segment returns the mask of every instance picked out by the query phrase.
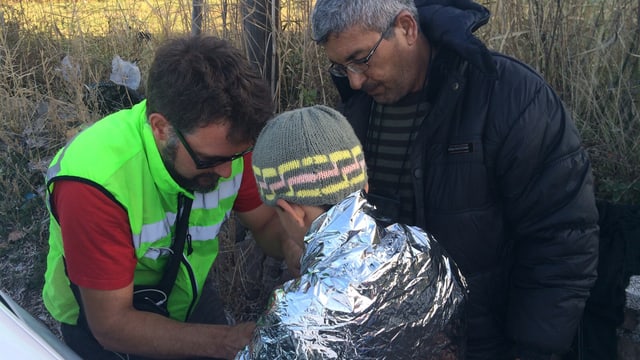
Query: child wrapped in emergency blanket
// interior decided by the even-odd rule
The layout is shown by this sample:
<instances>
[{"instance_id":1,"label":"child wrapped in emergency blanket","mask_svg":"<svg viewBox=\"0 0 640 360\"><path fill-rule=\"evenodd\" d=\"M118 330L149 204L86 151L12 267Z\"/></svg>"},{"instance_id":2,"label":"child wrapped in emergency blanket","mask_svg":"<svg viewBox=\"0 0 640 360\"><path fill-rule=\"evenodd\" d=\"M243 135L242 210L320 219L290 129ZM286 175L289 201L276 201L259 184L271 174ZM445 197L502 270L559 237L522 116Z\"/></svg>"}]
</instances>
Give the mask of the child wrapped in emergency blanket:
<instances>
[{"instance_id":1,"label":"child wrapped in emergency blanket","mask_svg":"<svg viewBox=\"0 0 640 360\"><path fill-rule=\"evenodd\" d=\"M444 250L432 236L419 228L396 223L378 216L376 210L366 199L367 176L364 155L361 145L346 119L338 112L325 106L314 106L282 113L270 121L262 131L254 148L252 165L262 200L268 205L276 207L281 222L293 241L288 253L295 254L293 263L299 258L300 276L283 284L273 292L268 308L258 320L256 331L250 345L237 355L239 359L464 359L465 329L464 308L466 289L464 278Z\"/></svg>"}]
</instances>

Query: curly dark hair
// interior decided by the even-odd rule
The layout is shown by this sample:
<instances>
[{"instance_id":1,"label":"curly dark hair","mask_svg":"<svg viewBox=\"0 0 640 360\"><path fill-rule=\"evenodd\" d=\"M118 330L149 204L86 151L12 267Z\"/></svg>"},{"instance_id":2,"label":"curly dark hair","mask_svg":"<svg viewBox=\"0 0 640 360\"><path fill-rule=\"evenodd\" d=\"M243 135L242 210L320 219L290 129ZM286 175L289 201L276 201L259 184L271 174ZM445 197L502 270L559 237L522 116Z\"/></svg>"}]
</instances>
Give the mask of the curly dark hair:
<instances>
[{"instance_id":1,"label":"curly dark hair","mask_svg":"<svg viewBox=\"0 0 640 360\"><path fill-rule=\"evenodd\" d=\"M158 48L149 72L146 84L147 114L158 113L164 115L173 126L184 133L190 133L196 129L210 124L226 122L230 123L229 141L238 143L254 141L268 119L273 116L274 106L268 85L258 74L241 52L225 40L210 36L190 36L169 40Z\"/></svg>"}]
</instances>

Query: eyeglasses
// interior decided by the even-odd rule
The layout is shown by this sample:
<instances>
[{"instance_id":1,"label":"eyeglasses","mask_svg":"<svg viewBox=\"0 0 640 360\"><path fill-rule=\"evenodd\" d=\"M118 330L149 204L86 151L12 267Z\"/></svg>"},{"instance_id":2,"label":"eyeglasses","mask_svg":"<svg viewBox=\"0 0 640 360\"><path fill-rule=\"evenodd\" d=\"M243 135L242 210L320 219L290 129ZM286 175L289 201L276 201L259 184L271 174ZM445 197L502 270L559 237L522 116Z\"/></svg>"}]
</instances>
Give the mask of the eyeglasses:
<instances>
[{"instance_id":1,"label":"eyeglasses","mask_svg":"<svg viewBox=\"0 0 640 360\"><path fill-rule=\"evenodd\" d=\"M360 59L356 59L349 62L343 65L343 64L332 63L328 70L331 74L337 77L348 77L348 71L357 74L361 74L367 71L369 67L369 62L372 57L376 51L382 41L387 34L393 27L395 23L395 18L390 25L382 32L380 37L373 47L365 57Z\"/></svg>"},{"instance_id":2,"label":"eyeglasses","mask_svg":"<svg viewBox=\"0 0 640 360\"><path fill-rule=\"evenodd\" d=\"M202 169L212 168L220 165L237 159L242 157L253 149L253 146L252 146L241 152L232 155L227 157L225 156L215 156L209 157L205 160L200 159L193 150L187 142L184 137L181 131L175 128L174 128L177 136L180 141L185 148L195 164L197 169L201 170Z\"/></svg>"}]
</instances>

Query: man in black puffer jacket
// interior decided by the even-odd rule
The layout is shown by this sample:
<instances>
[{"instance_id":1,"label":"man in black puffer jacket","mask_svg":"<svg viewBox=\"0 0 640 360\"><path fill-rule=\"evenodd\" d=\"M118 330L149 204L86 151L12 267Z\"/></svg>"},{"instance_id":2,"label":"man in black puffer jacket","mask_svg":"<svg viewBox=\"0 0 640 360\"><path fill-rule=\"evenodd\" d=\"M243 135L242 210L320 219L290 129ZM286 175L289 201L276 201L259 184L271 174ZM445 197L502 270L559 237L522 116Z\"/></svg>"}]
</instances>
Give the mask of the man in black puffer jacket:
<instances>
[{"instance_id":1,"label":"man in black puffer jacket","mask_svg":"<svg viewBox=\"0 0 640 360\"><path fill-rule=\"evenodd\" d=\"M595 203L590 163L573 122L557 95L537 72L515 59L488 50L472 33L490 19L487 8L466 0L358 0L317 0L312 15L313 35L332 63L330 70L342 98L342 109L365 147L371 198L386 215L398 221L419 226L434 234L461 268L469 283L468 332L468 359L550 359L569 350L596 275L598 255L598 214Z\"/></svg>"}]
</instances>

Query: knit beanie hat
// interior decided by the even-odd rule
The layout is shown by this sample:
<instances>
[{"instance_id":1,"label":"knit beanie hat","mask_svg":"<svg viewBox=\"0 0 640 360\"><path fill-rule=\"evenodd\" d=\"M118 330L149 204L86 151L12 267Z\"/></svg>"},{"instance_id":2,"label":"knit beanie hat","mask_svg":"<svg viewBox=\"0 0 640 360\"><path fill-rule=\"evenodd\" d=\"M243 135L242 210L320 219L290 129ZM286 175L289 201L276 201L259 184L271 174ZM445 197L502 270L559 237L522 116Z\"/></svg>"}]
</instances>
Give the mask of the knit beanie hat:
<instances>
[{"instance_id":1,"label":"knit beanie hat","mask_svg":"<svg viewBox=\"0 0 640 360\"><path fill-rule=\"evenodd\" d=\"M252 164L260 195L265 204L273 206L279 198L296 204L317 206L337 204L352 193L364 188L367 181L366 167L362 147L352 128L342 114L326 106L318 105L284 112L269 121L261 132L253 149Z\"/></svg>"}]
</instances>

